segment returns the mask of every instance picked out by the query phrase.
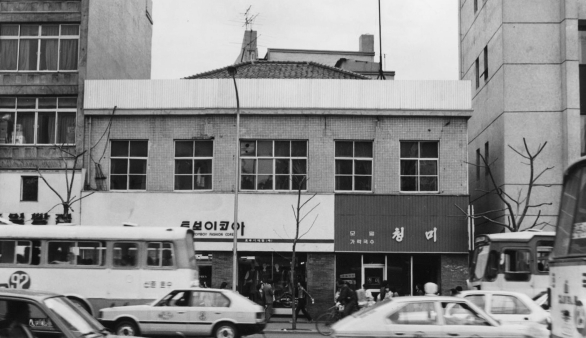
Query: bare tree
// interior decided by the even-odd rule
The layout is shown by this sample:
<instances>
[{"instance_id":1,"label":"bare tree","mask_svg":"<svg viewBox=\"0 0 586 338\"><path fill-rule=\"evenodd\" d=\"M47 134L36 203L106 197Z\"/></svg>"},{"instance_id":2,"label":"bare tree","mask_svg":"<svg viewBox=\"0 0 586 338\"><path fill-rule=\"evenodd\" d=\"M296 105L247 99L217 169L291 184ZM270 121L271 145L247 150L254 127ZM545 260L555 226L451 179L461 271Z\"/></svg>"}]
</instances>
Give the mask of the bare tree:
<instances>
[{"instance_id":1,"label":"bare tree","mask_svg":"<svg viewBox=\"0 0 586 338\"><path fill-rule=\"evenodd\" d=\"M551 225L547 222L538 222L541 215L541 209L539 209L533 224L527 227L523 227L525 221L529 213L533 209L540 208L546 205L552 205L551 202L531 204L531 197L537 181L546 172L555 167L547 167L536 174L535 161L548 143L539 144L535 153L530 150L525 138L523 138L524 150L518 150L508 144L508 147L528 162L522 162L522 164L529 166L529 175L526 191L522 188L518 189L516 197L512 196L504 190L505 184L498 184L490 167L498 160L498 158L489 163L487 159L481 154L478 154L482 160L482 164L478 164L468 163L468 164L485 169L490 179L492 189L488 190L476 189L485 193L478 198L481 198L496 194L504 206L498 209L485 211L477 214L469 214L460 207L456 205L461 211L469 217L475 219L482 219L507 229L512 232L516 232L528 230L540 226ZM502 216L508 214L508 218L504 220L499 220ZM543 185L547 188L551 185Z\"/></svg>"},{"instance_id":2,"label":"bare tree","mask_svg":"<svg viewBox=\"0 0 586 338\"><path fill-rule=\"evenodd\" d=\"M305 219L311 213L318 207L320 203L318 203L305 213L303 208L306 207L317 194L314 194L302 203L301 198L301 192L307 181L307 177L303 177L299 182L297 189L297 206L291 206L295 220L296 229L295 230L295 235L293 239L291 262L291 269L289 285L290 285L289 290L292 296L292 330L296 329L296 310L297 303L295 299L296 277L295 269L296 259L296 248L297 242L311 230L315 224L316 221L319 214L315 217L310 227L305 232L300 235L300 228L301 224Z\"/></svg>"},{"instance_id":3,"label":"bare tree","mask_svg":"<svg viewBox=\"0 0 586 338\"><path fill-rule=\"evenodd\" d=\"M73 153L64 148L63 143L61 146L57 146L57 148L60 152L60 159L63 163L65 168L64 173L66 185L66 192L65 197L60 193L47 181L38 166L36 169L40 177L49 188L51 190L57 195L61 202L55 205L46 212L48 213L56 207L61 205L63 208L63 214L57 216L61 218L63 222L67 222L71 221L70 211L73 211L72 206L75 203L95 193L95 191L87 195L78 197L73 194L73 186L75 179L75 173L79 159L84 155L86 151L78 154ZM70 168L69 164L72 161L73 163Z\"/></svg>"}]
</instances>

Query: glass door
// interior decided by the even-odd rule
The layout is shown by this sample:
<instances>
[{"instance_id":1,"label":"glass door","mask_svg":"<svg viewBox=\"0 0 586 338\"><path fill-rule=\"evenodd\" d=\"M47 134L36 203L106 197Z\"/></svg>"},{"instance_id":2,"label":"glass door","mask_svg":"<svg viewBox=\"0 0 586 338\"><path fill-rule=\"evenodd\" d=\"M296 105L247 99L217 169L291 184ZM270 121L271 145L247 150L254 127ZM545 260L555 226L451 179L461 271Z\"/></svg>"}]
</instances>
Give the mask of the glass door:
<instances>
[{"instance_id":1,"label":"glass door","mask_svg":"<svg viewBox=\"0 0 586 338\"><path fill-rule=\"evenodd\" d=\"M379 266L363 266L363 279L362 284L365 284L365 289L370 290L373 296L376 300L377 295L380 293L380 289L382 285L384 273L384 265Z\"/></svg>"}]
</instances>

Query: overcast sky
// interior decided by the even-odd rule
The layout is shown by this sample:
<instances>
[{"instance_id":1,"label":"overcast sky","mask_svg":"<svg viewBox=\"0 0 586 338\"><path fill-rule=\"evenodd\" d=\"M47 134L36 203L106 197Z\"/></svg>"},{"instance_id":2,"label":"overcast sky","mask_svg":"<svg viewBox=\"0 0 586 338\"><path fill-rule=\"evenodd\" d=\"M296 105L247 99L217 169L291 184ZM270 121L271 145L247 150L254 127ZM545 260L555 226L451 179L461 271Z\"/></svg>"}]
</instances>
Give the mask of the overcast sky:
<instances>
[{"instance_id":1,"label":"overcast sky","mask_svg":"<svg viewBox=\"0 0 586 338\"><path fill-rule=\"evenodd\" d=\"M257 15L251 28L258 32L258 56L264 58L267 48L310 49L348 51L358 51L360 34L375 34L375 62L379 59L378 0L153 0L153 17L154 21L152 55L152 79L175 79L227 66L234 63L239 53L244 33L244 13L250 7L250 15ZM382 26L382 42L385 70L395 70L397 80L458 80L458 0L381 0Z\"/></svg>"}]
</instances>

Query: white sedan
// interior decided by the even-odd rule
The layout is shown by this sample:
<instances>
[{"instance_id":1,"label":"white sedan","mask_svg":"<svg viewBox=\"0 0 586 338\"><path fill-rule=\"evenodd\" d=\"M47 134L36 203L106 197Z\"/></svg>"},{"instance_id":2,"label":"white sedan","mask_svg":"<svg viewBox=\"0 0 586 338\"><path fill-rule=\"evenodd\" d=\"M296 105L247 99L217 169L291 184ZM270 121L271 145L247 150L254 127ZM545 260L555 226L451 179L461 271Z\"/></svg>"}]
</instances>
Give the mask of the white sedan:
<instances>
[{"instance_id":1,"label":"white sedan","mask_svg":"<svg viewBox=\"0 0 586 338\"><path fill-rule=\"evenodd\" d=\"M242 335L248 335L262 332L266 325L264 309L241 295L225 289L207 289L194 288L175 290L158 300L148 305L124 306L107 308L100 310L98 319L107 327L122 336L131 336L142 335L146 336L161 335L176 335L180 333L186 336L207 336L236 338Z\"/></svg>"},{"instance_id":2,"label":"white sedan","mask_svg":"<svg viewBox=\"0 0 586 338\"><path fill-rule=\"evenodd\" d=\"M468 291L463 291L460 296L469 300L487 312L493 317L503 322L521 324L529 322L533 322L548 326L550 323L550 313L545 310L527 295L518 292L504 291L495 291L472 290Z\"/></svg>"},{"instance_id":3,"label":"white sedan","mask_svg":"<svg viewBox=\"0 0 586 338\"><path fill-rule=\"evenodd\" d=\"M539 325L503 325L469 301L462 298L434 296L416 296L414 297L397 297L377 303L375 306L365 309L343 319L332 326L332 336L337 337L474 337L500 337L523 338L527 337L542 338L549 338L549 331Z\"/></svg>"}]
</instances>

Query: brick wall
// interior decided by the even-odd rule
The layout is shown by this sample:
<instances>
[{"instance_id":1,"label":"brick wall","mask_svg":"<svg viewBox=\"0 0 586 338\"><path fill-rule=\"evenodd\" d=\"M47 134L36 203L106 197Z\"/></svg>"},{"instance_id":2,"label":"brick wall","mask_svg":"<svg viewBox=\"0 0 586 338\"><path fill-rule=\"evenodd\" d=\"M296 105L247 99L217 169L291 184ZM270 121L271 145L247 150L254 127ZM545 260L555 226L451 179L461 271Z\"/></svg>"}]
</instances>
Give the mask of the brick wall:
<instances>
[{"instance_id":1,"label":"brick wall","mask_svg":"<svg viewBox=\"0 0 586 338\"><path fill-rule=\"evenodd\" d=\"M392 194L400 191L399 167L400 140L434 140L440 142L439 179L440 194L468 194L467 179L466 150L467 144L466 119L437 117L433 118L403 117L339 116L243 115L241 119L241 139L255 139L308 140L309 147L308 160L308 191L318 193L330 193L334 191L334 149L336 140L374 140L373 190L374 194ZM235 128L234 117L215 115L180 116L176 115L160 116L119 116L114 118L110 135L111 139L138 139L149 140L147 191L173 191L174 140L186 140L196 138L214 138L213 177L213 192L233 192L233 162L235 138ZM109 116L92 117L92 133L86 143L93 146L101 136L110 120ZM109 147L104 138L92 151L93 155L102 153L104 145ZM109 164L109 148L101 163L106 177Z\"/></svg>"},{"instance_id":2,"label":"brick wall","mask_svg":"<svg viewBox=\"0 0 586 338\"><path fill-rule=\"evenodd\" d=\"M222 282L227 282L229 287L232 288L232 261L233 257L232 252L212 252L212 288L219 288Z\"/></svg>"},{"instance_id":3,"label":"brick wall","mask_svg":"<svg viewBox=\"0 0 586 338\"><path fill-rule=\"evenodd\" d=\"M312 295L315 300L315 304L308 303L307 308L314 319L334 304L335 284L335 255L332 253L316 253L307 255L307 290Z\"/></svg>"},{"instance_id":4,"label":"brick wall","mask_svg":"<svg viewBox=\"0 0 586 338\"><path fill-rule=\"evenodd\" d=\"M460 285L466 291L466 280L468 277L468 255L456 254L442 254L440 259L441 259L441 292L442 295L450 295L450 289Z\"/></svg>"}]
</instances>

